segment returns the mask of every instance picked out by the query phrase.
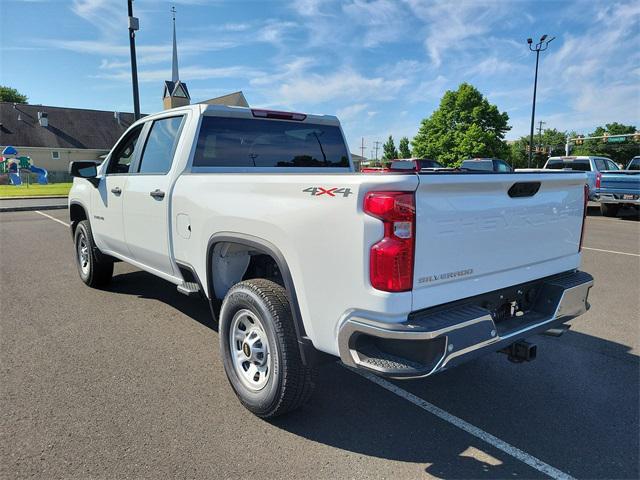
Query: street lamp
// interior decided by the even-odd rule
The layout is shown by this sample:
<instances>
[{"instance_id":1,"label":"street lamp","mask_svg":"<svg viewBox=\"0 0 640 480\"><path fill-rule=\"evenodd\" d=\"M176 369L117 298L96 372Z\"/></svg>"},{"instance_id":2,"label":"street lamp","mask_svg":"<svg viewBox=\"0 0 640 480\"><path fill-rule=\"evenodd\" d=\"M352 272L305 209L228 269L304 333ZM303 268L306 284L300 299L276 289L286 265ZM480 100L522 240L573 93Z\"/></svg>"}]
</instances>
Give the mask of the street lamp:
<instances>
[{"instance_id":1,"label":"street lamp","mask_svg":"<svg viewBox=\"0 0 640 480\"><path fill-rule=\"evenodd\" d=\"M530 145L528 161L528 165L529 169L531 166L533 151L533 137L534 133L535 111L537 87L538 68L539 60L539 55L541 51L545 51L548 47L549 43L555 39L555 36L547 40L548 35L544 34L540 39L540 40L534 47L532 38L528 38L527 41L530 51L536 52L536 62L534 82L533 100L530 133Z\"/></svg>"},{"instance_id":2,"label":"street lamp","mask_svg":"<svg viewBox=\"0 0 640 480\"><path fill-rule=\"evenodd\" d=\"M136 59L135 42L135 33L139 28L139 19L133 16L133 0L128 0L128 24L131 60L132 80L133 91L134 113L134 119L137 120L140 118L139 95L138 86L137 63Z\"/></svg>"}]
</instances>

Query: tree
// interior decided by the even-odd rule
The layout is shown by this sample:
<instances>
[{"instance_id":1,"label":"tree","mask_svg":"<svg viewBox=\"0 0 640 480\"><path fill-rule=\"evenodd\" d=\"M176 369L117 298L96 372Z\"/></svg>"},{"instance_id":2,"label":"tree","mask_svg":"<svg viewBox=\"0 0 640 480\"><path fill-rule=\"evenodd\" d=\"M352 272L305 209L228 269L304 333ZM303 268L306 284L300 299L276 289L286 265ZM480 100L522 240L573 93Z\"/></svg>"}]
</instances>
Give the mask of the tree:
<instances>
[{"instance_id":1,"label":"tree","mask_svg":"<svg viewBox=\"0 0 640 480\"><path fill-rule=\"evenodd\" d=\"M11 87L0 85L0 101L7 102L26 104L28 99L27 96L20 93L15 89Z\"/></svg>"},{"instance_id":2,"label":"tree","mask_svg":"<svg viewBox=\"0 0 640 480\"><path fill-rule=\"evenodd\" d=\"M414 156L433 158L449 166L457 165L467 157L506 157L509 150L504 138L505 133L511 128L508 124L509 117L507 113L499 111L495 105L490 104L476 88L469 84L463 82L456 91L447 91L442 98L438 109L433 112L431 116L422 120L420 128L412 143L412 151Z\"/></svg>"},{"instance_id":3,"label":"tree","mask_svg":"<svg viewBox=\"0 0 640 480\"><path fill-rule=\"evenodd\" d=\"M534 151L532 168L542 167L549 156L556 155L564 155L567 136L566 132L559 131L555 129L547 129L540 136L534 135ZM508 157L509 163L515 168L524 168L528 166L528 153L527 149L530 140L529 136L523 136L511 145Z\"/></svg>"},{"instance_id":4,"label":"tree","mask_svg":"<svg viewBox=\"0 0 640 480\"><path fill-rule=\"evenodd\" d=\"M389 135L388 139L383 145L383 160L392 160L398 158L398 152L396 149L392 135Z\"/></svg>"},{"instance_id":5,"label":"tree","mask_svg":"<svg viewBox=\"0 0 640 480\"><path fill-rule=\"evenodd\" d=\"M626 165L633 156L640 154L640 145L632 140L630 137L624 143L613 143L605 142L604 139L589 140L585 140L582 145L573 145L571 151L571 155L597 155L607 157L618 163ZM634 133L637 131L636 126L623 124L615 122L606 125L597 127L595 131L585 136L602 136L606 134L611 136Z\"/></svg>"},{"instance_id":6,"label":"tree","mask_svg":"<svg viewBox=\"0 0 640 480\"><path fill-rule=\"evenodd\" d=\"M399 142L399 158L407 159L405 158L411 158L411 153L409 145L409 139L406 137L402 137Z\"/></svg>"}]
</instances>

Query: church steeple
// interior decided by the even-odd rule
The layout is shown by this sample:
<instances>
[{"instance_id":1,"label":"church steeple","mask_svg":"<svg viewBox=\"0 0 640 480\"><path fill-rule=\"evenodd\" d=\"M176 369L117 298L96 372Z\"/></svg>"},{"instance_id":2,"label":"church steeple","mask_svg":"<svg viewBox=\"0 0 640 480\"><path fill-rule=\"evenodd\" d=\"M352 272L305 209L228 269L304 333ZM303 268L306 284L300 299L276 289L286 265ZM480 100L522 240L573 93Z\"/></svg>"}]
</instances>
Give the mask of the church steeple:
<instances>
[{"instance_id":1,"label":"church steeple","mask_svg":"<svg viewBox=\"0 0 640 480\"><path fill-rule=\"evenodd\" d=\"M165 81L163 96L163 104L165 109L173 108L190 104L190 96L186 84L180 81L179 77L178 66L177 44L175 15L176 11L173 5L171 9L173 25L173 41L172 64L172 81Z\"/></svg>"},{"instance_id":2,"label":"church steeple","mask_svg":"<svg viewBox=\"0 0 640 480\"><path fill-rule=\"evenodd\" d=\"M173 46L172 69L172 82L176 82L179 81L178 65L177 44L176 35L175 14L176 10L174 5L171 9L172 14L173 24Z\"/></svg>"}]
</instances>

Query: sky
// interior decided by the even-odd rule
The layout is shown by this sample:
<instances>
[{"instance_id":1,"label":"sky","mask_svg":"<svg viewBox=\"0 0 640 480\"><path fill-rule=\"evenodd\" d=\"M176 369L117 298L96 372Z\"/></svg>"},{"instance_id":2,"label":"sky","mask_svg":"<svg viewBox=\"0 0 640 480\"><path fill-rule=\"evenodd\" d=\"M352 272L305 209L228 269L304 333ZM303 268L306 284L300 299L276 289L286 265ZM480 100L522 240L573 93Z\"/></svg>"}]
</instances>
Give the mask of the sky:
<instances>
[{"instance_id":1,"label":"sky","mask_svg":"<svg viewBox=\"0 0 640 480\"><path fill-rule=\"evenodd\" d=\"M135 0L133 13L141 20L136 39L142 113L161 111L163 81L171 79L171 5L176 7L180 80L186 82L194 102L242 89L251 106L309 113L334 114L340 118L352 152L359 154L363 136L368 157L375 141L384 141L388 135L413 137L421 121L436 109L444 92L466 81L474 85L499 109L508 113L512 128L505 137L512 140L529 133L535 57L526 44L527 37L537 39L543 34L557 37L541 55L536 116L547 128L588 133L600 125L615 121L640 126L640 1L600 1L366 0L225 0ZM126 0L24 1L0 0L0 84L14 87L29 97L29 103L104 110L133 111Z\"/></svg>"}]
</instances>

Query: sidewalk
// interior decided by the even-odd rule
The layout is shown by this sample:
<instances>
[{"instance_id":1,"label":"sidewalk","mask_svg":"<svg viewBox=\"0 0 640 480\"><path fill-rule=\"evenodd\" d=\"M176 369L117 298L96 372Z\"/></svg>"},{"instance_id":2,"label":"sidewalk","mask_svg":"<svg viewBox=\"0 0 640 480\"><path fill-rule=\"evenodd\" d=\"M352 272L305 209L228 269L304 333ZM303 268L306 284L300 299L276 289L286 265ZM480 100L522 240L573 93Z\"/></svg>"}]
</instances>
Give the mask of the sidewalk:
<instances>
[{"instance_id":1,"label":"sidewalk","mask_svg":"<svg viewBox=\"0 0 640 480\"><path fill-rule=\"evenodd\" d=\"M0 198L0 212L9 212L33 210L40 210L63 209L67 208L68 198L59 196L48 196L46 197L10 197Z\"/></svg>"}]
</instances>

